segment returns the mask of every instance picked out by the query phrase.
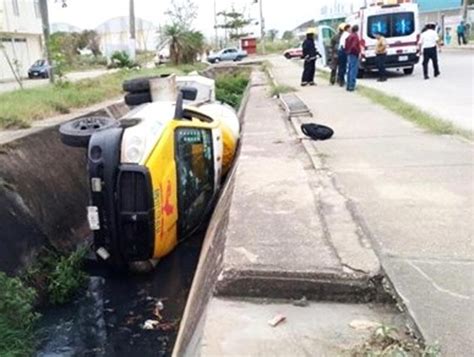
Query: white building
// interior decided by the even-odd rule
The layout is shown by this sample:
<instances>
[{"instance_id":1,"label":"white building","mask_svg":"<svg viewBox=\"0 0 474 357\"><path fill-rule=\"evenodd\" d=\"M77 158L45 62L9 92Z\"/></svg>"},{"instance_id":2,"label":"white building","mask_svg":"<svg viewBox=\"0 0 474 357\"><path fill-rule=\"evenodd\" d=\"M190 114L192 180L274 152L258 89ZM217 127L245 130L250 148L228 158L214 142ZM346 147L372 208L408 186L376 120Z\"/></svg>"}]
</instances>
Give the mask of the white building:
<instances>
[{"instance_id":1,"label":"white building","mask_svg":"<svg viewBox=\"0 0 474 357\"><path fill-rule=\"evenodd\" d=\"M116 51L128 51L130 42L129 17L117 17L109 20L100 25L95 29L99 36L101 52L108 57ZM157 27L151 22L138 18L135 19L136 50L145 50L154 51L157 45Z\"/></svg>"},{"instance_id":2,"label":"white building","mask_svg":"<svg viewBox=\"0 0 474 357\"><path fill-rule=\"evenodd\" d=\"M14 76L7 62L7 56L13 61L18 63L19 71L22 77L26 77L29 66L38 59L43 58L42 31L42 25L39 4L39 0L0 0L0 81L5 80L12 80Z\"/></svg>"}]
</instances>

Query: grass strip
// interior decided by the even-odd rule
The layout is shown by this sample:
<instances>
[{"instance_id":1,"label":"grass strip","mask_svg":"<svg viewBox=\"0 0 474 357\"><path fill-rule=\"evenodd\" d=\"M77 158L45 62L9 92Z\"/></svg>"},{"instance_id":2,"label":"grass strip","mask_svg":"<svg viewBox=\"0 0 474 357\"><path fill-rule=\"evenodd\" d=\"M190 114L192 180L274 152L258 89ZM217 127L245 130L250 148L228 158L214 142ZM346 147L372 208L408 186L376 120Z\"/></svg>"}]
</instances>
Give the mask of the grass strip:
<instances>
[{"instance_id":1,"label":"grass strip","mask_svg":"<svg viewBox=\"0 0 474 357\"><path fill-rule=\"evenodd\" d=\"M162 75L166 73L185 74L195 70L204 69L207 65L199 63L195 65L185 65L176 67L170 66L165 66L157 68L136 70L122 70L118 72L103 75L93 79L86 79L75 82L67 82L55 85L47 85L42 87L13 91L0 94L0 129L16 129L29 127L33 121L47 118L55 115L68 113L74 108L82 108L122 95L121 83L125 80L142 76Z\"/></svg>"},{"instance_id":2,"label":"grass strip","mask_svg":"<svg viewBox=\"0 0 474 357\"><path fill-rule=\"evenodd\" d=\"M440 135L458 135L471 141L474 140L474 135L469 131L457 127L450 122L438 116L429 113L412 104L411 104L396 96L389 95L380 90L367 87L362 84L358 84L356 90L357 93L367 98L373 102L380 105L407 120L427 130L432 133ZM318 71L318 77L329 80L329 73L321 71Z\"/></svg>"},{"instance_id":3,"label":"grass strip","mask_svg":"<svg viewBox=\"0 0 474 357\"><path fill-rule=\"evenodd\" d=\"M458 135L472 141L474 138L472 133L467 130L464 130L457 127L450 122L438 116L429 113L395 96L385 94L385 93L379 90L360 85L357 91L359 94L369 99L373 102L382 106L407 120L416 124L432 133L442 135Z\"/></svg>"}]
</instances>

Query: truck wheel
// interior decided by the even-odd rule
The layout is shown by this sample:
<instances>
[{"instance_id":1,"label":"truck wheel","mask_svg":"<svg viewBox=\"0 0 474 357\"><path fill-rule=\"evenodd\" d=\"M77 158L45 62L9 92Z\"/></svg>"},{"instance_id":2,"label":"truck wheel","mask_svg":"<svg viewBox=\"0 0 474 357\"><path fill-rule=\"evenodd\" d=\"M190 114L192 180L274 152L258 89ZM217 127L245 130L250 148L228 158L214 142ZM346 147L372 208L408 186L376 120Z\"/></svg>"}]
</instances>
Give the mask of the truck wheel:
<instances>
[{"instance_id":1,"label":"truck wheel","mask_svg":"<svg viewBox=\"0 0 474 357\"><path fill-rule=\"evenodd\" d=\"M126 94L124 98L125 103L129 106L135 106L151 102L152 100L151 95L149 91L145 91L147 92L142 92L130 93Z\"/></svg>"},{"instance_id":2,"label":"truck wheel","mask_svg":"<svg viewBox=\"0 0 474 357\"><path fill-rule=\"evenodd\" d=\"M412 75L414 71L414 67L409 67L411 68L404 68L403 71L405 75Z\"/></svg>"},{"instance_id":3,"label":"truck wheel","mask_svg":"<svg viewBox=\"0 0 474 357\"><path fill-rule=\"evenodd\" d=\"M365 73L366 72L362 69L359 69L357 74L357 78L360 79L364 77Z\"/></svg>"},{"instance_id":4,"label":"truck wheel","mask_svg":"<svg viewBox=\"0 0 474 357\"><path fill-rule=\"evenodd\" d=\"M285 53L284 56L285 58L289 60L290 59L292 58L290 54L289 53Z\"/></svg>"},{"instance_id":5,"label":"truck wheel","mask_svg":"<svg viewBox=\"0 0 474 357\"><path fill-rule=\"evenodd\" d=\"M146 76L124 81L122 85L123 91L133 93L149 91L150 87L149 81L154 78L158 78L158 76Z\"/></svg>"},{"instance_id":6,"label":"truck wheel","mask_svg":"<svg viewBox=\"0 0 474 357\"><path fill-rule=\"evenodd\" d=\"M95 116L96 117L82 117L65 123L60 126L59 130L62 143L68 146L87 148L89 143L90 138L95 132L117 127L119 126L119 122L112 118Z\"/></svg>"}]
</instances>

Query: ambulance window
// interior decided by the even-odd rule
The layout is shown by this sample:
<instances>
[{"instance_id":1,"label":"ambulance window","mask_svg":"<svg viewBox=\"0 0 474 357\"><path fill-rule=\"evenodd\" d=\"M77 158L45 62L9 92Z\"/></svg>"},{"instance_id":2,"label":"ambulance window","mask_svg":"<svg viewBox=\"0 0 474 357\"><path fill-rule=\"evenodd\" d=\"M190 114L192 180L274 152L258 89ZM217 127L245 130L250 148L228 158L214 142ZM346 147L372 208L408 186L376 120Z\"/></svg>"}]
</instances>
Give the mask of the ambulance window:
<instances>
[{"instance_id":1,"label":"ambulance window","mask_svg":"<svg viewBox=\"0 0 474 357\"><path fill-rule=\"evenodd\" d=\"M375 38L375 34L377 33L381 33L384 37L390 37L390 20L389 15L375 15L377 16L372 16L368 17L368 36L372 38Z\"/></svg>"},{"instance_id":2,"label":"ambulance window","mask_svg":"<svg viewBox=\"0 0 474 357\"><path fill-rule=\"evenodd\" d=\"M176 131L176 155L178 190L179 222L181 234L185 235L189 233L198 226L206 212L212 200L214 188L214 168L212 135L211 130L195 128L178 128Z\"/></svg>"},{"instance_id":3,"label":"ambulance window","mask_svg":"<svg viewBox=\"0 0 474 357\"><path fill-rule=\"evenodd\" d=\"M400 13L392 15L392 37L406 36L410 35L415 32L414 19L414 14L408 12L406 13Z\"/></svg>"}]
</instances>

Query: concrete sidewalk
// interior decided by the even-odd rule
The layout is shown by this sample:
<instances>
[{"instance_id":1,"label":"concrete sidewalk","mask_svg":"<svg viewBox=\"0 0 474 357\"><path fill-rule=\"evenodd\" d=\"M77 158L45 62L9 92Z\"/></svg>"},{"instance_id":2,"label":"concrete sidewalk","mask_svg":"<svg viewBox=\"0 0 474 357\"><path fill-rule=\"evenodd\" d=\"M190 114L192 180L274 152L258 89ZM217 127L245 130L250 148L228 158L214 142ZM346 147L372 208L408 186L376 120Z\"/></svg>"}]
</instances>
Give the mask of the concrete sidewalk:
<instances>
[{"instance_id":1,"label":"concrete sidewalk","mask_svg":"<svg viewBox=\"0 0 474 357\"><path fill-rule=\"evenodd\" d=\"M317 155L324 158L324 169L334 173L341 190L356 202L356 210L360 215L361 223L370 233L384 268L412 317L429 345L439 340L444 356L472 356L474 315L473 239L474 235L474 148L472 143L453 137L430 134L355 93L348 93L341 88L329 86L318 78L319 86L299 89L298 94L313 112L314 117L301 120L328 124L336 130L334 138L326 142L312 142ZM279 83L298 87L302 69L298 65L280 58L272 58L273 74Z\"/></svg>"}]
</instances>

